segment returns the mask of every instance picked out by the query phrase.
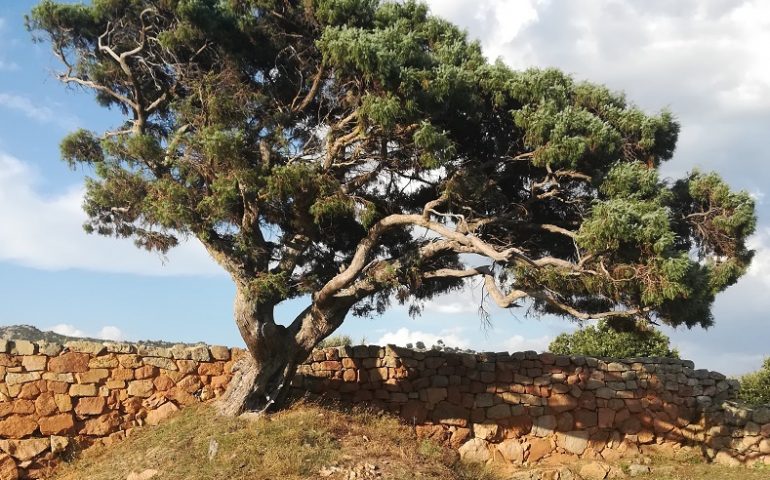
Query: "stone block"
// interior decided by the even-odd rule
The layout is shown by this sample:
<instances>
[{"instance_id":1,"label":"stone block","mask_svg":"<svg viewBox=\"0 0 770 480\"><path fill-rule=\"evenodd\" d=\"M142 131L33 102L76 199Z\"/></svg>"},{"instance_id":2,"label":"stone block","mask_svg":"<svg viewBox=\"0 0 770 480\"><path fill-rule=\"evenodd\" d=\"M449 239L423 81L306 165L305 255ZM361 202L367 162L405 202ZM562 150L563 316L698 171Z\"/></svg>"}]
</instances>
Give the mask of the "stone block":
<instances>
[{"instance_id":1,"label":"stone block","mask_svg":"<svg viewBox=\"0 0 770 480\"><path fill-rule=\"evenodd\" d=\"M93 356L97 356L107 352L107 347L103 343L83 340L77 340L65 342L64 346L71 352L85 353Z\"/></svg>"},{"instance_id":2,"label":"stone block","mask_svg":"<svg viewBox=\"0 0 770 480\"><path fill-rule=\"evenodd\" d=\"M154 390L154 386L152 380L136 380L128 382L127 394L131 396L146 398L152 395Z\"/></svg>"},{"instance_id":3,"label":"stone block","mask_svg":"<svg viewBox=\"0 0 770 480\"><path fill-rule=\"evenodd\" d=\"M37 351L37 345L29 341L25 340L14 340L10 342L10 353L14 355L34 355Z\"/></svg>"},{"instance_id":4,"label":"stone block","mask_svg":"<svg viewBox=\"0 0 770 480\"><path fill-rule=\"evenodd\" d=\"M37 371L44 371L47 363L48 357L44 355L31 355L22 357L22 365L26 371L30 372Z\"/></svg>"},{"instance_id":5,"label":"stone block","mask_svg":"<svg viewBox=\"0 0 770 480\"><path fill-rule=\"evenodd\" d=\"M89 367L88 366L90 357L87 353L67 352L52 358L48 362L48 370L53 373L82 373L88 371Z\"/></svg>"},{"instance_id":6,"label":"stone block","mask_svg":"<svg viewBox=\"0 0 770 480\"><path fill-rule=\"evenodd\" d=\"M104 397L84 397L79 399L75 408L76 414L82 417L85 416L90 416L102 414L106 407L106 401Z\"/></svg>"},{"instance_id":7,"label":"stone block","mask_svg":"<svg viewBox=\"0 0 770 480\"><path fill-rule=\"evenodd\" d=\"M163 357L142 357L142 362L146 365L154 366L155 367L174 371L178 370L178 366L172 359Z\"/></svg>"},{"instance_id":8,"label":"stone block","mask_svg":"<svg viewBox=\"0 0 770 480\"><path fill-rule=\"evenodd\" d=\"M63 435L72 432L75 426L73 417L71 413L63 413L52 416L41 418L38 421L41 435Z\"/></svg>"},{"instance_id":9,"label":"stone block","mask_svg":"<svg viewBox=\"0 0 770 480\"><path fill-rule=\"evenodd\" d=\"M89 383L99 383L102 381L107 379L110 375L110 371L107 369L91 369L87 371L82 373L77 373L75 376L79 384L80 383L86 384Z\"/></svg>"},{"instance_id":10,"label":"stone block","mask_svg":"<svg viewBox=\"0 0 770 480\"><path fill-rule=\"evenodd\" d=\"M98 391L96 384L71 384L69 390L69 395L73 397L79 397L96 396Z\"/></svg>"}]
</instances>

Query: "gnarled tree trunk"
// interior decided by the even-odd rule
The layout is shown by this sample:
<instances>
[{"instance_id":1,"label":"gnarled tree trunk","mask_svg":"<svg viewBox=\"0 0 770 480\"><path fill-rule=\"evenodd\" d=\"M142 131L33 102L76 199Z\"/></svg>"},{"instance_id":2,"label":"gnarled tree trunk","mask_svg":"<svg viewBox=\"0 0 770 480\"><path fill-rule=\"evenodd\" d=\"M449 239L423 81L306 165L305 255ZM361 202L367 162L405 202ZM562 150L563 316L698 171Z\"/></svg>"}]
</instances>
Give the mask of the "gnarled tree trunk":
<instances>
[{"instance_id":1,"label":"gnarled tree trunk","mask_svg":"<svg viewBox=\"0 0 770 480\"><path fill-rule=\"evenodd\" d=\"M235 319L249 353L237 361L233 368L233 376L227 390L218 402L218 410L222 415L235 416L247 411L264 412L283 407L298 365L304 361L316 345L330 334L340 325L353 302L346 299L337 300L323 307L314 304L307 308L287 327L275 323L273 316L273 305L263 303L257 298L239 289L235 301Z\"/></svg>"}]
</instances>

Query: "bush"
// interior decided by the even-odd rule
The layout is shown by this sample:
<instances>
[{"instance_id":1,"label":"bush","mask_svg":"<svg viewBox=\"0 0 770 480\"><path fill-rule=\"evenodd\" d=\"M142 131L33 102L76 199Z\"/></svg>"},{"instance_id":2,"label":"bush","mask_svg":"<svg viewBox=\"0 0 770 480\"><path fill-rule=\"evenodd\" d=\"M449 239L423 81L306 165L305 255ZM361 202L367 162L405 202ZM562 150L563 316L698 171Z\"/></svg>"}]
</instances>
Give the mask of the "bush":
<instances>
[{"instance_id":1,"label":"bush","mask_svg":"<svg viewBox=\"0 0 770 480\"><path fill-rule=\"evenodd\" d=\"M606 321L599 321L596 326L590 326L582 328L571 334L564 333L559 335L549 346L549 352L564 355L580 355L600 357L629 358L634 357L679 357L678 351L670 348L670 339L663 333L651 327L634 328L626 330L619 330Z\"/></svg>"},{"instance_id":2,"label":"bush","mask_svg":"<svg viewBox=\"0 0 770 480\"><path fill-rule=\"evenodd\" d=\"M349 346L353 344L351 337L347 335L335 335L328 337L319 343L316 348L322 348L342 346Z\"/></svg>"},{"instance_id":3,"label":"bush","mask_svg":"<svg viewBox=\"0 0 770 480\"><path fill-rule=\"evenodd\" d=\"M766 358L761 369L757 371L742 376L740 379L741 388L740 389L739 398L747 403L754 405L765 404L770 404L770 358Z\"/></svg>"}]
</instances>

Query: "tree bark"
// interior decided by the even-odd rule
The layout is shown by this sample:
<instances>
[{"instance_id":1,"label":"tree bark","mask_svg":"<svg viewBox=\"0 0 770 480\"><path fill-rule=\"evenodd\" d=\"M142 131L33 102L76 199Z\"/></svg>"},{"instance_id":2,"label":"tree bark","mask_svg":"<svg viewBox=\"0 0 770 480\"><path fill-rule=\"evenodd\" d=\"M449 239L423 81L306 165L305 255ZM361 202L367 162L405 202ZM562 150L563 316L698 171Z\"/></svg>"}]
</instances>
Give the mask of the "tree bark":
<instances>
[{"instance_id":1,"label":"tree bark","mask_svg":"<svg viewBox=\"0 0 770 480\"><path fill-rule=\"evenodd\" d=\"M275 323L273 317L273 305L261 303L258 299L239 288L235 302L235 321L246 344L249 353L238 360L233 368L233 376L227 390L216 406L222 415L235 416L248 411L263 412L279 409L283 407L298 365L306 359L316 345L340 326L354 301L350 299L337 299L322 308L315 303L303 311L288 328Z\"/></svg>"}]
</instances>

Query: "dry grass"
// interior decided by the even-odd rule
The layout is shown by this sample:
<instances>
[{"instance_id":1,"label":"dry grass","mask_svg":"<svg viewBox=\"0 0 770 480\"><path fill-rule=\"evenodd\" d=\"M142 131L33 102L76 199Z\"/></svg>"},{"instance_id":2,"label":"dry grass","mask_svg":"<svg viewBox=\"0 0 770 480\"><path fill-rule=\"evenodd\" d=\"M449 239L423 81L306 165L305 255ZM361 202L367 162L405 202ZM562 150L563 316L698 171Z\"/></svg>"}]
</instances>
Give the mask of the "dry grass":
<instances>
[{"instance_id":1,"label":"dry grass","mask_svg":"<svg viewBox=\"0 0 770 480\"><path fill-rule=\"evenodd\" d=\"M201 406L187 408L160 426L143 428L124 441L108 447L95 447L82 452L56 470L52 480L123 480L131 473L153 468L161 473L152 480L266 480L270 479L291 480L320 479L321 468L335 466L343 469L326 478L333 480L345 479L350 469L367 464L377 465L377 477L359 475L360 479L374 478L392 480L497 480L510 477L501 470L496 472L456 463L457 454L429 440L418 440L411 429L393 417L362 410L346 412L310 404L300 404L284 412L255 420L220 418L209 407ZM692 455L673 458L651 457L652 474L637 478L649 480L770 480L770 466L733 468L704 463L702 459ZM208 452L213 439L218 445L218 451L210 461ZM581 461L566 466L578 468Z\"/></svg>"},{"instance_id":2,"label":"dry grass","mask_svg":"<svg viewBox=\"0 0 770 480\"><path fill-rule=\"evenodd\" d=\"M298 405L284 412L255 420L219 418L210 408L203 406L189 408L157 427L144 428L124 441L109 447L95 447L85 451L60 467L52 478L59 480L107 480L124 479L131 473L153 468L161 473L153 480L223 479L232 480L248 479L253 480L271 479L292 480L320 478L319 472L323 467L338 466L344 470L368 463L377 466L378 478L400 480L417 478L449 480L496 479L490 472L455 464L456 455L432 442L417 440L411 430L390 416L363 411L347 413L311 405ZM212 440L218 444L217 454L210 461L208 454ZM344 474L339 472L328 478L342 478Z\"/></svg>"}]
</instances>

